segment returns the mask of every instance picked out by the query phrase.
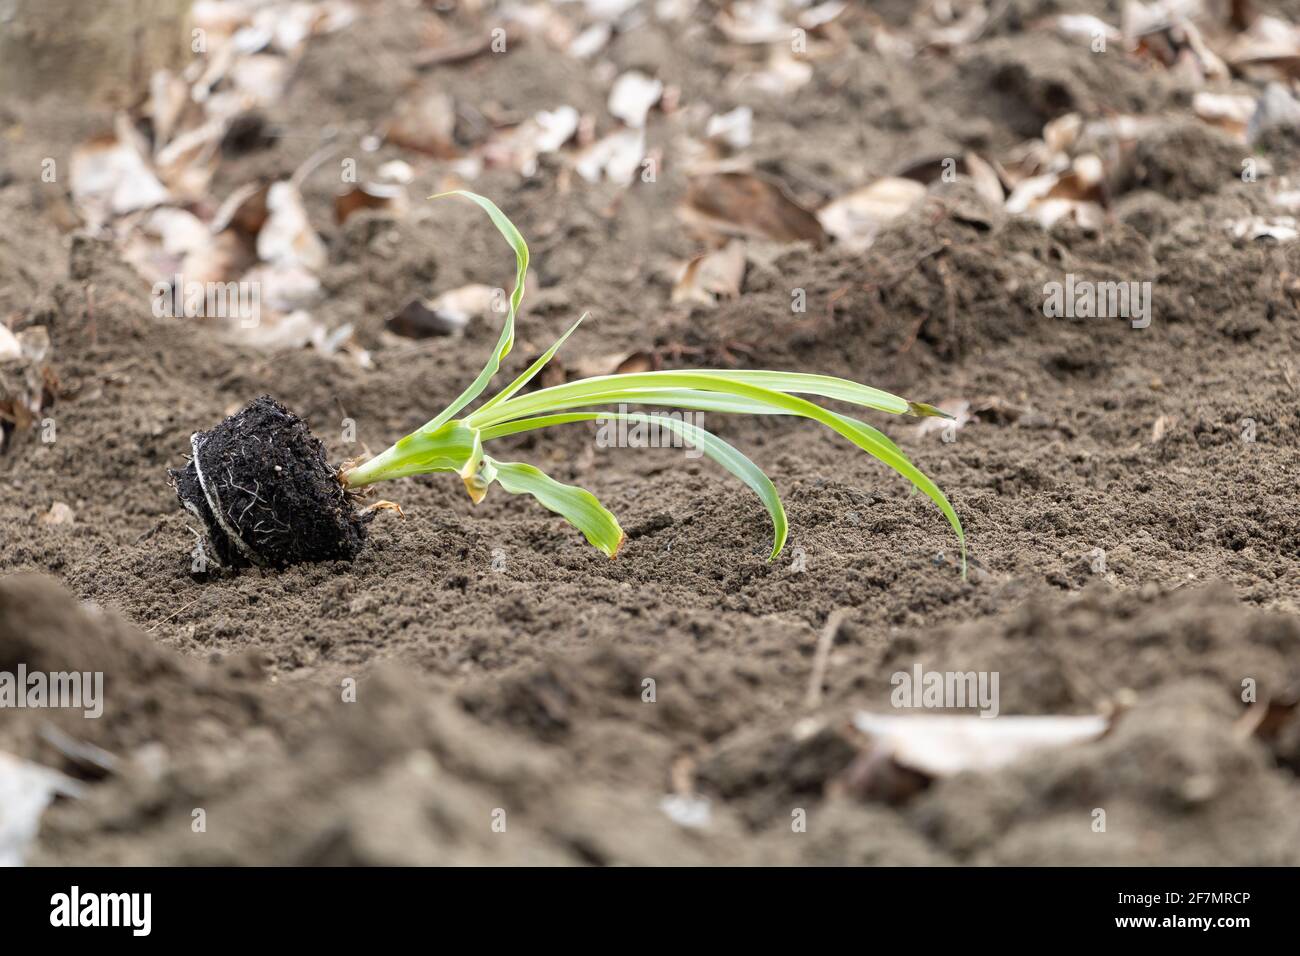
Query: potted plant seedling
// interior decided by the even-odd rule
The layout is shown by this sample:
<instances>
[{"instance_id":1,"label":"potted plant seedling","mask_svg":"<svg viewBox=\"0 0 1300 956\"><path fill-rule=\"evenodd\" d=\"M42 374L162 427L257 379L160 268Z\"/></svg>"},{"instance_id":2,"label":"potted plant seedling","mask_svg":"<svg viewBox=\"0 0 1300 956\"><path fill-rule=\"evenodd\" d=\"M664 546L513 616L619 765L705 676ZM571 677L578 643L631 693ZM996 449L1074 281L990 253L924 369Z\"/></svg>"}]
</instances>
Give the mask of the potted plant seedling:
<instances>
[{"instance_id":1,"label":"potted plant seedling","mask_svg":"<svg viewBox=\"0 0 1300 956\"><path fill-rule=\"evenodd\" d=\"M787 537L787 516L773 483L752 461L725 441L682 417L627 411L628 406L671 408L714 413L799 416L821 423L904 476L936 504L958 537L965 573L965 542L961 523L944 493L883 433L860 420L822 407L803 396L831 399L892 414L942 416L937 409L870 387L832 376L775 371L695 370L637 372L593 377L523 393L581 322L582 318L518 377L471 412L463 411L485 391L511 349L529 261L528 247L517 229L490 200L465 190L453 192L481 206L516 253L516 278L502 332L487 362L473 382L448 406L429 421L370 460L334 467L304 422L270 397L260 397L210 430L191 436L192 457L184 468L169 473L180 502L204 524L209 555L228 567L283 567L305 561L354 558L364 546L369 521L377 508L394 507L388 501L362 506L369 487L382 481L438 472L456 473L476 504L496 485L511 494L528 494L575 526L592 545L613 559L625 537L615 517L587 490L558 482L530 464L498 460L486 451L496 440L519 433L594 420L652 423L677 435L745 483L762 501L774 526L770 559L780 554Z\"/></svg>"}]
</instances>

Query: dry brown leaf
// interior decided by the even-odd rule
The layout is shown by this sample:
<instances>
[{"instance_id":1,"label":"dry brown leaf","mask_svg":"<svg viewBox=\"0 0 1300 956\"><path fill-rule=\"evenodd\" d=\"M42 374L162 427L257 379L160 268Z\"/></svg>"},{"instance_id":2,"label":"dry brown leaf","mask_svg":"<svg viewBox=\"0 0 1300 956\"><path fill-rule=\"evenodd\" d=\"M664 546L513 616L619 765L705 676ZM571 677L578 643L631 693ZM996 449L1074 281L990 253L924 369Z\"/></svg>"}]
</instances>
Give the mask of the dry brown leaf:
<instances>
[{"instance_id":1,"label":"dry brown leaf","mask_svg":"<svg viewBox=\"0 0 1300 956\"><path fill-rule=\"evenodd\" d=\"M7 447L12 431L24 432L39 420L48 401L52 399L57 382L49 363L51 352L51 341L45 326L31 326L15 334L6 329L0 337L0 346L7 357L0 358L0 426L0 449ZM17 355L12 354L11 338L17 345Z\"/></svg>"},{"instance_id":2,"label":"dry brown leaf","mask_svg":"<svg viewBox=\"0 0 1300 956\"><path fill-rule=\"evenodd\" d=\"M1193 98L1193 109L1197 116L1208 123L1220 127L1239 140L1245 142L1248 127L1257 110L1257 99L1250 95L1213 93L1206 91L1198 91Z\"/></svg>"},{"instance_id":3,"label":"dry brown leaf","mask_svg":"<svg viewBox=\"0 0 1300 956\"><path fill-rule=\"evenodd\" d=\"M266 221L269 214L267 203L269 186L257 183L250 183L236 190L219 206L210 224L211 231L219 233L229 228L234 229L251 241L255 240Z\"/></svg>"},{"instance_id":4,"label":"dry brown leaf","mask_svg":"<svg viewBox=\"0 0 1300 956\"><path fill-rule=\"evenodd\" d=\"M125 135L120 123L117 133L93 139L74 150L70 166L71 190L75 206L89 228L95 229L124 214L157 206L170 200L170 194L151 168L145 151L135 135Z\"/></svg>"},{"instance_id":5,"label":"dry brown leaf","mask_svg":"<svg viewBox=\"0 0 1300 956\"><path fill-rule=\"evenodd\" d=\"M1122 43L1123 35L1121 30L1090 14L1060 14L1048 18L1035 25L1040 28L1051 30L1066 38L1089 44L1098 38L1104 38L1106 43Z\"/></svg>"},{"instance_id":6,"label":"dry brown leaf","mask_svg":"<svg viewBox=\"0 0 1300 956\"><path fill-rule=\"evenodd\" d=\"M753 173L733 172L693 177L689 182L687 197L678 208L679 218L707 236L764 238L783 242L808 241L819 246L826 242L827 235L817 216L791 198L780 184Z\"/></svg>"},{"instance_id":7,"label":"dry brown leaf","mask_svg":"<svg viewBox=\"0 0 1300 956\"><path fill-rule=\"evenodd\" d=\"M752 132L753 114L752 109L746 106L740 106L728 112L711 116L706 126L706 138L721 143L731 150L746 149L752 143Z\"/></svg>"},{"instance_id":8,"label":"dry brown leaf","mask_svg":"<svg viewBox=\"0 0 1300 956\"><path fill-rule=\"evenodd\" d=\"M714 23L730 42L747 45L759 45L787 43L795 26L784 18L783 4L774 0L736 0L719 11L715 18Z\"/></svg>"},{"instance_id":9,"label":"dry brown leaf","mask_svg":"<svg viewBox=\"0 0 1300 956\"><path fill-rule=\"evenodd\" d=\"M896 174L900 178L911 179L926 185L943 179L950 174L969 177L975 189L980 196L994 206L1001 206L1005 196L1002 180L994 166L973 152L967 152L962 157L938 156L915 161Z\"/></svg>"},{"instance_id":10,"label":"dry brown leaf","mask_svg":"<svg viewBox=\"0 0 1300 956\"><path fill-rule=\"evenodd\" d=\"M420 300L412 300L395 315L386 320L385 327L388 331L405 338L418 339L450 335L460 330L463 326L446 318Z\"/></svg>"},{"instance_id":11,"label":"dry brown leaf","mask_svg":"<svg viewBox=\"0 0 1300 956\"><path fill-rule=\"evenodd\" d=\"M499 291L487 285L472 284L444 293L431 301L413 300L385 324L388 330L404 337L417 339L452 334L461 330L473 319L481 317L500 305L501 299Z\"/></svg>"},{"instance_id":12,"label":"dry brown leaf","mask_svg":"<svg viewBox=\"0 0 1300 956\"><path fill-rule=\"evenodd\" d=\"M538 158L543 155L557 152L576 135L579 129L581 118L577 110L570 106L564 105L550 111L540 111L511 130L494 137L481 150L482 158L491 165L510 167L525 177L535 175L538 167ZM639 156L631 165L632 169L641 160ZM598 178L603 168L593 174Z\"/></svg>"},{"instance_id":13,"label":"dry brown leaf","mask_svg":"<svg viewBox=\"0 0 1300 956\"><path fill-rule=\"evenodd\" d=\"M660 356L654 351L637 350L631 353L611 353L574 359L562 368L567 379L577 379L617 374L623 374L656 371L662 367Z\"/></svg>"},{"instance_id":14,"label":"dry brown leaf","mask_svg":"<svg viewBox=\"0 0 1300 956\"><path fill-rule=\"evenodd\" d=\"M462 63L487 53L492 49L493 37L490 32L485 32L480 35L466 40L460 40L428 50L418 55L415 60L416 69L428 69L438 66ZM510 46L510 37L507 31L506 40L508 50Z\"/></svg>"},{"instance_id":15,"label":"dry brown leaf","mask_svg":"<svg viewBox=\"0 0 1300 956\"><path fill-rule=\"evenodd\" d=\"M301 194L294 183L286 180L271 184L266 197L267 218L257 235L256 244L258 258L266 263L297 265L316 274L322 271L327 263L327 251L323 242L310 225Z\"/></svg>"},{"instance_id":16,"label":"dry brown leaf","mask_svg":"<svg viewBox=\"0 0 1300 956\"><path fill-rule=\"evenodd\" d=\"M182 78L166 69L155 71L150 81L150 99L148 111L153 130L156 151L170 142L174 131L178 128L182 115L191 102L189 86Z\"/></svg>"},{"instance_id":17,"label":"dry brown leaf","mask_svg":"<svg viewBox=\"0 0 1300 956\"><path fill-rule=\"evenodd\" d=\"M336 222L341 225L355 212L363 210L382 210L395 218L405 214L407 207L407 192L401 185L381 183L365 183L353 187L350 191L335 196L334 202Z\"/></svg>"},{"instance_id":18,"label":"dry brown leaf","mask_svg":"<svg viewBox=\"0 0 1300 956\"><path fill-rule=\"evenodd\" d=\"M1062 218L1071 217L1082 227L1095 230L1101 227L1105 218L1104 203L1105 199L1102 162L1093 153L1075 157L1068 171L1050 173L1025 179L1016 184L1005 204L1006 210L1013 215L1028 216L1046 228Z\"/></svg>"},{"instance_id":19,"label":"dry brown leaf","mask_svg":"<svg viewBox=\"0 0 1300 956\"><path fill-rule=\"evenodd\" d=\"M452 159L461 155L454 138L456 119L455 103L451 95L440 91L424 91L412 94L401 101L385 132L385 137L388 142L442 159Z\"/></svg>"},{"instance_id":20,"label":"dry brown leaf","mask_svg":"<svg viewBox=\"0 0 1300 956\"><path fill-rule=\"evenodd\" d=\"M757 94L774 97L790 96L813 78L813 67L807 62L792 55L785 46L774 46L766 64L762 68L741 71L731 78L730 85L736 94Z\"/></svg>"},{"instance_id":21,"label":"dry brown leaf","mask_svg":"<svg viewBox=\"0 0 1300 956\"><path fill-rule=\"evenodd\" d=\"M713 307L719 299L729 299L738 297L742 288L746 265L745 246L741 240L732 240L723 248L692 259L683 266L671 292L671 302L675 304L685 302L697 303Z\"/></svg>"},{"instance_id":22,"label":"dry brown leaf","mask_svg":"<svg viewBox=\"0 0 1300 956\"><path fill-rule=\"evenodd\" d=\"M1234 726L1234 733L1241 739L1255 737L1267 740L1277 737L1280 732L1300 714L1300 697L1291 696L1284 699L1272 699L1252 705L1239 717Z\"/></svg>"},{"instance_id":23,"label":"dry brown leaf","mask_svg":"<svg viewBox=\"0 0 1300 956\"><path fill-rule=\"evenodd\" d=\"M1223 59L1235 69L1250 80L1286 80L1300 77L1300 28L1293 24L1276 16L1262 15L1255 18L1248 29L1238 34L1223 51Z\"/></svg>"}]
</instances>

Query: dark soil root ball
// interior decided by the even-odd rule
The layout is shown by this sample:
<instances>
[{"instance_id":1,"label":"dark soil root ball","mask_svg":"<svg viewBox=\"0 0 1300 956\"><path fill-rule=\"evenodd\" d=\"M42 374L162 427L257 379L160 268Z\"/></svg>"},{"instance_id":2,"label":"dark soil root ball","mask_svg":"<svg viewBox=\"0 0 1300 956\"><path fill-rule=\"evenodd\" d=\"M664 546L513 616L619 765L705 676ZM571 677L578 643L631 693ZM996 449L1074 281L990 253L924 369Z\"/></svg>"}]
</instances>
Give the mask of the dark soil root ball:
<instances>
[{"instance_id":1,"label":"dark soil root ball","mask_svg":"<svg viewBox=\"0 0 1300 956\"><path fill-rule=\"evenodd\" d=\"M203 522L208 540L207 557L227 567L283 567L297 563L354 558L364 545L369 517L358 512L337 478L337 471L328 462L321 442L312 435L304 422L270 397L262 396L209 431L191 436L192 459L184 469L169 471L169 477L183 506Z\"/></svg>"}]
</instances>

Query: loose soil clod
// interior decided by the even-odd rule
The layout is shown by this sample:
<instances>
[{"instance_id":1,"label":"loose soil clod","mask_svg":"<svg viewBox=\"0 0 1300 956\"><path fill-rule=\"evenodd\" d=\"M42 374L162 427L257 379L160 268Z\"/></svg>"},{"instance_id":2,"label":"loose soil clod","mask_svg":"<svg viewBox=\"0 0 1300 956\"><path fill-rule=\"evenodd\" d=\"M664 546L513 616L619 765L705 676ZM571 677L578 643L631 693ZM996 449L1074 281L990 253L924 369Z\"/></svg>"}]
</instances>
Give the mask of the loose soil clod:
<instances>
[{"instance_id":1,"label":"loose soil clod","mask_svg":"<svg viewBox=\"0 0 1300 956\"><path fill-rule=\"evenodd\" d=\"M321 442L312 435L306 423L268 396L261 396L211 430L192 435L193 458L185 468L168 472L181 504L204 523L211 556L226 567L260 566L283 567L297 563L354 558L364 545L369 516L358 512L337 479L337 470L328 463Z\"/></svg>"}]
</instances>

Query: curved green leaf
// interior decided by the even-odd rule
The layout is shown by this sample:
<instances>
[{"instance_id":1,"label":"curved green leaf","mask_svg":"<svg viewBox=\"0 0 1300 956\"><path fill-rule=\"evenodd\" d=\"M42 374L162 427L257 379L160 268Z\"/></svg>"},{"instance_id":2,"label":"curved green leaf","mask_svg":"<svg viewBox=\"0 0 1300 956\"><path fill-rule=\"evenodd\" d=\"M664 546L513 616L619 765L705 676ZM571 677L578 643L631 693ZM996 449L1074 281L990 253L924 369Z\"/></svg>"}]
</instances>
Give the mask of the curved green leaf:
<instances>
[{"instance_id":1,"label":"curved green leaf","mask_svg":"<svg viewBox=\"0 0 1300 956\"><path fill-rule=\"evenodd\" d=\"M584 534L588 542L611 558L615 557L624 539L624 534L613 514L603 507L594 495L582 488L563 484L551 478L535 466L523 463L499 462L484 455L485 471L495 470L494 478L510 494L530 494L546 508L562 516Z\"/></svg>"},{"instance_id":2,"label":"curved green leaf","mask_svg":"<svg viewBox=\"0 0 1300 956\"><path fill-rule=\"evenodd\" d=\"M697 425L669 417L621 412L585 412L546 416L514 421L486 429L482 433L483 442L504 436L573 422L609 419L649 423L653 421L677 434L741 480L756 493L766 508L773 525L773 548L768 560L776 558L783 548L788 534L787 516L777 490L766 474L746 456L728 443Z\"/></svg>"}]
</instances>

